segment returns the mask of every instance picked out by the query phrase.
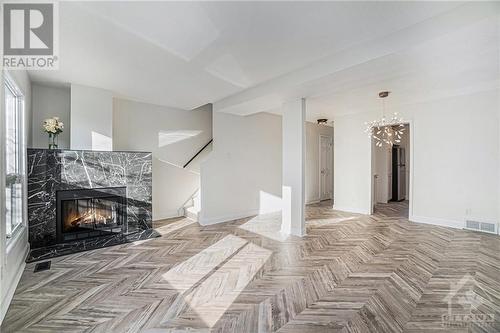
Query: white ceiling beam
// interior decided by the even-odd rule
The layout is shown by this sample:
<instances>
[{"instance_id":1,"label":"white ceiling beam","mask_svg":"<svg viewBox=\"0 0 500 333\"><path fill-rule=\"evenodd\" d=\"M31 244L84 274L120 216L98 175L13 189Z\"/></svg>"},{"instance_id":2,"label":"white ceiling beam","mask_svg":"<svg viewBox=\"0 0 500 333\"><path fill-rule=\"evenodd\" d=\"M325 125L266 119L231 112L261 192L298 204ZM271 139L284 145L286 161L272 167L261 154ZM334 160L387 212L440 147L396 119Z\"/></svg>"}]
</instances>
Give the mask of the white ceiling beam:
<instances>
[{"instance_id":1,"label":"white ceiling beam","mask_svg":"<svg viewBox=\"0 0 500 333\"><path fill-rule=\"evenodd\" d=\"M413 46L452 32L462 27L499 13L500 9L500 3L490 2L492 3L468 3L448 12L379 39L369 41L327 57L308 66L281 76L245 90L214 103L214 111L245 115L276 109L279 109L285 99L308 97L312 95L317 95L323 84L318 84L335 78L336 73L370 61L376 59L400 52Z\"/></svg>"}]
</instances>

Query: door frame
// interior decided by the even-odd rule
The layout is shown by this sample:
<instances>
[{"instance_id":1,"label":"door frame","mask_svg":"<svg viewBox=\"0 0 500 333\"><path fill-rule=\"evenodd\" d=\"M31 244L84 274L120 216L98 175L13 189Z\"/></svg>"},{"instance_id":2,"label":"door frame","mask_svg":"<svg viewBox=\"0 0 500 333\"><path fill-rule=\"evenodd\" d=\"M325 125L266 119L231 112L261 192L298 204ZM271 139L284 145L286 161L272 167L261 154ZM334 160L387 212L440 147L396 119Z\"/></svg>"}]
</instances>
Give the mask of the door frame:
<instances>
[{"instance_id":1,"label":"door frame","mask_svg":"<svg viewBox=\"0 0 500 333\"><path fill-rule=\"evenodd\" d=\"M318 188L319 192L318 195L319 201L328 200L332 200L333 198L333 157L334 159L333 152L333 137L332 135L324 134L320 134L319 137L319 143L318 141L319 149L319 159L318 174L319 184ZM330 140L330 144L331 144L330 148L331 152L331 167L330 167L332 175L331 180L331 188L330 197L326 199L322 199L322 189L321 174L322 156L321 148L322 139L323 137L331 139Z\"/></svg>"},{"instance_id":2,"label":"door frame","mask_svg":"<svg viewBox=\"0 0 500 333\"><path fill-rule=\"evenodd\" d=\"M415 128L413 120L407 120L402 123L408 125L410 133L409 137L410 141L409 145L410 149L410 153L409 160L410 161L409 180L408 198L409 204L408 220L411 220L413 216L413 209L414 187L414 150L415 144L414 140L415 136ZM369 214L372 215L374 207L374 194L375 186L373 174L373 161L374 155L373 148L373 138L370 137L369 141L370 147L370 157L368 162L370 163L369 172L370 185L369 202Z\"/></svg>"}]
</instances>

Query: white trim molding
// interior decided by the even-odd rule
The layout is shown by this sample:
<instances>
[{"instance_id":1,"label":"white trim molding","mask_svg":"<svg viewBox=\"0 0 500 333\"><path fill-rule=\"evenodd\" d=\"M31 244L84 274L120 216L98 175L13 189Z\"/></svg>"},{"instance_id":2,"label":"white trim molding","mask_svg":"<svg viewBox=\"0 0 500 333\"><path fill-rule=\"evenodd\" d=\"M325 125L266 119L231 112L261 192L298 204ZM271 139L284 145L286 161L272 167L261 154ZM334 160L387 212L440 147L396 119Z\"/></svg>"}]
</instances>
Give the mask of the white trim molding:
<instances>
[{"instance_id":1,"label":"white trim molding","mask_svg":"<svg viewBox=\"0 0 500 333\"><path fill-rule=\"evenodd\" d=\"M414 215L410 215L409 217L409 221L412 222L427 224L435 225L439 226L448 227L459 229L463 229L464 225L464 221L459 221L439 218L429 217L418 216Z\"/></svg>"},{"instance_id":2,"label":"white trim molding","mask_svg":"<svg viewBox=\"0 0 500 333\"><path fill-rule=\"evenodd\" d=\"M318 198L314 198L306 202L306 205L316 204L322 202L320 201L323 201ZM328 200L332 200L330 199L325 199L325 201Z\"/></svg>"},{"instance_id":3,"label":"white trim molding","mask_svg":"<svg viewBox=\"0 0 500 333\"><path fill-rule=\"evenodd\" d=\"M228 222L244 218L246 218L259 215L259 210L248 210L250 211L237 212L217 217L207 218L200 216L199 220L199 224L203 226L206 226L215 224L219 223Z\"/></svg>"},{"instance_id":4,"label":"white trim molding","mask_svg":"<svg viewBox=\"0 0 500 333\"><path fill-rule=\"evenodd\" d=\"M349 207L341 207L337 205L333 205L333 210L341 211L343 212L360 214L367 215L371 215L371 213L370 212L359 208Z\"/></svg>"},{"instance_id":5,"label":"white trim molding","mask_svg":"<svg viewBox=\"0 0 500 333\"><path fill-rule=\"evenodd\" d=\"M169 210L165 212L161 215L163 216L154 216L153 221L153 222L160 221L165 219L176 218L184 216L184 208L180 208L176 210Z\"/></svg>"}]
</instances>

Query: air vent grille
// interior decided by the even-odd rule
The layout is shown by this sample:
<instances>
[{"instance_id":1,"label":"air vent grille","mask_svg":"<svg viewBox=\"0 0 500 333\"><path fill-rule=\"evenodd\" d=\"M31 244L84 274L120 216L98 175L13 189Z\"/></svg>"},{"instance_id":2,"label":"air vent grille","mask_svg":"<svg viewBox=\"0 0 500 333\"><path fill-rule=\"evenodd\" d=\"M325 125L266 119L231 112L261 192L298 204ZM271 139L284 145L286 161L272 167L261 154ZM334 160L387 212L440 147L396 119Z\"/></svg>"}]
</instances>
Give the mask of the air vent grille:
<instances>
[{"instance_id":1,"label":"air vent grille","mask_svg":"<svg viewBox=\"0 0 500 333\"><path fill-rule=\"evenodd\" d=\"M473 221L467 220L466 223L466 228L471 229L480 230L480 222Z\"/></svg>"},{"instance_id":2,"label":"air vent grille","mask_svg":"<svg viewBox=\"0 0 500 333\"><path fill-rule=\"evenodd\" d=\"M495 225L491 223L481 223L480 226L481 230L484 231L488 232L495 233Z\"/></svg>"},{"instance_id":3,"label":"air vent grille","mask_svg":"<svg viewBox=\"0 0 500 333\"><path fill-rule=\"evenodd\" d=\"M466 229L467 229L495 234L496 234L498 233L497 229L497 225L494 223L489 222L485 222L470 220L466 220Z\"/></svg>"}]
</instances>

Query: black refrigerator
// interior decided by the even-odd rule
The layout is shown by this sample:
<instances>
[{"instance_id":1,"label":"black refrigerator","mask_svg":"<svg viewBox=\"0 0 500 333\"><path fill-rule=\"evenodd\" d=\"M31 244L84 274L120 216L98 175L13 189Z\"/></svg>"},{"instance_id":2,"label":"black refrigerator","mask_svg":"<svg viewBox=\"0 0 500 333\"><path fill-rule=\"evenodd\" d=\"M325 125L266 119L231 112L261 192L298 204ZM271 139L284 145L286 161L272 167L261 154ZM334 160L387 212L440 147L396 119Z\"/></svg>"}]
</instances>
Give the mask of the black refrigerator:
<instances>
[{"instance_id":1,"label":"black refrigerator","mask_svg":"<svg viewBox=\"0 0 500 333\"><path fill-rule=\"evenodd\" d=\"M401 201L405 200L406 192L406 180L405 149L399 146L395 145L392 149L392 201Z\"/></svg>"}]
</instances>

